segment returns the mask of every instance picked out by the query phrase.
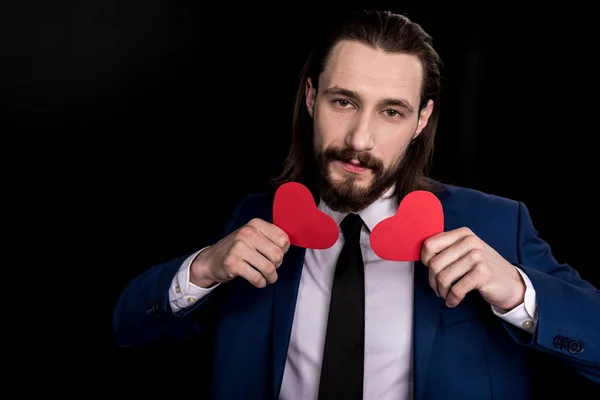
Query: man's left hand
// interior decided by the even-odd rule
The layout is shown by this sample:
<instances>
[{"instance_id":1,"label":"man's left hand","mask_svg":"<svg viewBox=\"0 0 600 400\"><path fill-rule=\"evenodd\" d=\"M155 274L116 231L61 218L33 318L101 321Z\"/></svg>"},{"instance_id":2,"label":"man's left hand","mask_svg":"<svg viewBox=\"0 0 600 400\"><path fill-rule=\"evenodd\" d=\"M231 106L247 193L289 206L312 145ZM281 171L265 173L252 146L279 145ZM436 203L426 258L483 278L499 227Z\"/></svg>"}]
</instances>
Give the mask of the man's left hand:
<instances>
[{"instance_id":1,"label":"man's left hand","mask_svg":"<svg viewBox=\"0 0 600 400\"><path fill-rule=\"evenodd\" d=\"M456 307L471 290L478 290L481 296L490 304L504 310L510 310L523 303L526 286L520 274L515 267L466 227L440 233L429 238L424 241L421 254L421 260L429 269L429 283L438 296L445 300L448 307Z\"/></svg>"}]
</instances>

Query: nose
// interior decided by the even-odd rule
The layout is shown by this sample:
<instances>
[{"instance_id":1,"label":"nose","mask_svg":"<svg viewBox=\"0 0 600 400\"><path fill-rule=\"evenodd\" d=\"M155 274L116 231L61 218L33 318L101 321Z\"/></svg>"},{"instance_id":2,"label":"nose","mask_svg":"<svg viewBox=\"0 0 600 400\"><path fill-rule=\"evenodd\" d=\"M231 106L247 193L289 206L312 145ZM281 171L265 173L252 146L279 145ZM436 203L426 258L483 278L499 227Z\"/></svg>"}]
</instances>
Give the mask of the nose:
<instances>
[{"instance_id":1,"label":"nose","mask_svg":"<svg viewBox=\"0 0 600 400\"><path fill-rule=\"evenodd\" d=\"M373 147L373 140L371 116L368 113L364 112L357 116L356 123L348 133L346 137L346 145L354 150L358 152L371 150Z\"/></svg>"}]
</instances>

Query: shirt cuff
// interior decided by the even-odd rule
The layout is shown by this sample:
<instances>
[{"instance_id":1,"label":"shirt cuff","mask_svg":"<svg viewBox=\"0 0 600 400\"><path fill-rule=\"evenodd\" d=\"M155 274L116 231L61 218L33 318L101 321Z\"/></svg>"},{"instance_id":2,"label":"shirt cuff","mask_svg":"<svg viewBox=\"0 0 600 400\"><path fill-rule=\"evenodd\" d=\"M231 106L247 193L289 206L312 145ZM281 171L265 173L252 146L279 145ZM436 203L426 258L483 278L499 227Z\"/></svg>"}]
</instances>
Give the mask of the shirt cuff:
<instances>
[{"instance_id":1,"label":"shirt cuff","mask_svg":"<svg viewBox=\"0 0 600 400\"><path fill-rule=\"evenodd\" d=\"M169 290L169 300L172 311L175 312L179 311L194 304L215 289L219 284L214 285L209 288L202 288L190 282L189 277L191 264L200 253L208 247L206 247L191 255L186 259L173 279L172 283Z\"/></svg>"},{"instance_id":2,"label":"shirt cuff","mask_svg":"<svg viewBox=\"0 0 600 400\"><path fill-rule=\"evenodd\" d=\"M503 310L492 305L492 309L493 313L507 322L532 334L535 332L538 320L536 294L532 284L527 275L517 267L515 267L520 274L525 283L526 287L524 298L524 302L511 310Z\"/></svg>"}]
</instances>

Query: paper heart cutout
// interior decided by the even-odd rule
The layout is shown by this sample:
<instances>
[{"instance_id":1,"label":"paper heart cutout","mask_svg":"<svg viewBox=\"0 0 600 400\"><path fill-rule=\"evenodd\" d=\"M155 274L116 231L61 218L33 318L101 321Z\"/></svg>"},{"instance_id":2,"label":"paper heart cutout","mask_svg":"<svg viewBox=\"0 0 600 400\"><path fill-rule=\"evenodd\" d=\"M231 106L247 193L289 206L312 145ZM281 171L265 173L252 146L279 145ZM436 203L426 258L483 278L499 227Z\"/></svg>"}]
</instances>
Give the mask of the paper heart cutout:
<instances>
[{"instance_id":1,"label":"paper heart cutout","mask_svg":"<svg viewBox=\"0 0 600 400\"><path fill-rule=\"evenodd\" d=\"M273 223L287 233L291 244L299 247L315 249L325 249L335 245L339 233L337 223L329 216L318 209L314 199L308 188L298 182L289 182L280 186L275 193L273 208Z\"/></svg>"},{"instance_id":2,"label":"paper heart cutout","mask_svg":"<svg viewBox=\"0 0 600 400\"><path fill-rule=\"evenodd\" d=\"M397 212L394 216L383 220L373 228L370 238L371 247L380 258L395 261L416 261L420 259L423 241L429 237L444 231L444 215L441 203L435 195L427 191L419 190L412 192L405 196L399 205Z\"/></svg>"}]
</instances>

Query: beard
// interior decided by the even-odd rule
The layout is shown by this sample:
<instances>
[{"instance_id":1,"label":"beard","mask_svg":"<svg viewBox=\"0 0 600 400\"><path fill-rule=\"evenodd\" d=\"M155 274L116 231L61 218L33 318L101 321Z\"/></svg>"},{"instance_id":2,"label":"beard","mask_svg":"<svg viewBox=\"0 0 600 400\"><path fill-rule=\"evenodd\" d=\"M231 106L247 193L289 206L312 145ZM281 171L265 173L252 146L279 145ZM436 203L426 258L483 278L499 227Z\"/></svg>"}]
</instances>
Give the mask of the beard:
<instances>
[{"instance_id":1,"label":"beard","mask_svg":"<svg viewBox=\"0 0 600 400\"><path fill-rule=\"evenodd\" d=\"M382 196L396 181L401 168L402 155L389 168L384 168L383 162L366 152L358 152L348 147L341 148L329 147L323 150L319 144L315 142L315 154L318 172L317 185L321 199L333 210L344 213L361 211ZM349 162L354 159L360 161L360 166L369 168L373 175L371 183L364 187L358 185L359 177L350 174L340 180L333 180L328 166L334 161Z\"/></svg>"}]
</instances>

